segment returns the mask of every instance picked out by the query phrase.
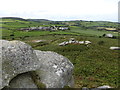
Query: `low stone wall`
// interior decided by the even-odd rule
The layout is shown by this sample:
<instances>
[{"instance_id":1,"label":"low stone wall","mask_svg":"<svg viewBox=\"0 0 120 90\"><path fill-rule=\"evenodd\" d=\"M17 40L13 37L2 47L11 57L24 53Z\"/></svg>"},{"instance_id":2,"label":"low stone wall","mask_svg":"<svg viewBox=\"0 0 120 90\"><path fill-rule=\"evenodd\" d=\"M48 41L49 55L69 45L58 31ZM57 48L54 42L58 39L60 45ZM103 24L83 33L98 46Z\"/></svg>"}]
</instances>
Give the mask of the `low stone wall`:
<instances>
[{"instance_id":1,"label":"low stone wall","mask_svg":"<svg viewBox=\"0 0 120 90\"><path fill-rule=\"evenodd\" d=\"M70 41L65 41L59 44L59 46L63 46L71 44L84 44L87 45L92 43L89 41L79 41L72 39L68 40Z\"/></svg>"}]
</instances>

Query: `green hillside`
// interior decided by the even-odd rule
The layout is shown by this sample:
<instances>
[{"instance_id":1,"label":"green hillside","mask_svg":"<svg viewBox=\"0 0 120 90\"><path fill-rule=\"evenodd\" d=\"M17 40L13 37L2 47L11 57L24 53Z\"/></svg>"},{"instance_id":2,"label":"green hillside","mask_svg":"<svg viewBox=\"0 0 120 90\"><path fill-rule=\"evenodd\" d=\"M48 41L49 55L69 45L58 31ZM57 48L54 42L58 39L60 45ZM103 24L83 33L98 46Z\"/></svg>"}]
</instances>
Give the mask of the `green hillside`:
<instances>
[{"instance_id":1,"label":"green hillside","mask_svg":"<svg viewBox=\"0 0 120 90\"><path fill-rule=\"evenodd\" d=\"M2 39L9 40L20 40L25 42L31 45L34 49L46 51L54 51L68 58L73 64L75 68L74 69L75 87L78 88L86 87L91 88L97 87L103 85L108 85L112 87L117 88L119 84L118 75L118 62L119 54L118 50L110 50L109 48L112 46L118 46L118 31L107 31L103 29L106 28L114 28L118 30L119 29L118 25L120 24L114 22L100 21L53 21L42 19L35 19L37 20L30 19L14 18L8 17L10 18L2 18L2 20L0 23L2 26L0 29L1 32L2 30ZM46 30L40 31L28 31L30 32L25 31L21 31L18 29L25 28L43 26L53 26L65 26L70 27L70 30L66 30L62 31L58 30L54 31L44 31ZM91 41L91 44L87 45L72 44L64 46L59 46L59 43L61 43L64 41L69 41L70 38L75 38L75 40L84 41L89 40L87 41ZM110 33L117 37L115 38L106 38L101 35L106 34L107 34ZM41 42L34 42L37 40L44 40ZM98 29L98 27L102 27L102 29Z\"/></svg>"},{"instance_id":2,"label":"green hillside","mask_svg":"<svg viewBox=\"0 0 120 90\"><path fill-rule=\"evenodd\" d=\"M100 22L96 21L98 22L88 21L53 21L42 19L27 19L17 18L11 17L13 18L9 17L6 17L8 18L2 18L2 22L0 22L0 23L2 26L3 31L3 35L4 37L4 32L6 32L6 30L9 30L9 32L14 32L12 31L16 32L14 31L19 32L16 30L22 29L20 28L36 27L40 26L44 26L59 25L57 26L62 25L71 27L70 28L70 30L66 32L70 33L85 34L96 36L101 36L106 33L110 33L116 36L118 36L118 33L111 31L102 30L98 30L97 27L111 28L115 28L118 29L118 23L108 22L98 21ZM23 35L25 33L24 31ZM38 33L37 31L36 33ZM58 31L57 32L58 34Z\"/></svg>"}]
</instances>

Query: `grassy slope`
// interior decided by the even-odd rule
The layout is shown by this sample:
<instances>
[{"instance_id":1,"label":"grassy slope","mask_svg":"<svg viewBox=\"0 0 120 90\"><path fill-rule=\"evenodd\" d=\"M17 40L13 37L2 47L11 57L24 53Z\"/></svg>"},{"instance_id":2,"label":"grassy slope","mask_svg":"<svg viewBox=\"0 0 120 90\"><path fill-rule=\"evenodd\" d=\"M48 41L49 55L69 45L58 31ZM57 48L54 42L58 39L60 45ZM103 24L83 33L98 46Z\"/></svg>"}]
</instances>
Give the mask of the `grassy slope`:
<instances>
[{"instance_id":1,"label":"grassy slope","mask_svg":"<svg viewBox=\"0 0 120 90\"><path fill-rule=\"evenodd\" d=\"M43 46L42 47L43 43L32 43L27 41L32 39L30 38L26 39L25 41L31 45L32 45L33 48L36 49L48 51L54 51L65 56L66 57L73 63L75 67L74 70L75 83L75 87L84 87L86 86L90 88L96 87L102 85L109 85L113 87L117 87L118 74L118 52L116 51L109 50L109 47L112 46L117 46L118 44L117 40L113 39L93 37L78 36L66 35L49 35L45 36L41 36L37 38L33 38L33 40L36 39L43 39L48 41L44 42L45 45ZM82 45L70 45L61 47L57 45L60 43L60 42L69 40L70 37L75 38L78 40L89 40L93 43L87 48L86 46ZM101 44L100 44L98 43L102 41L105 43ZM51 40L53 41L50 41Z\"/></svg>"},{"instance_id":2,"label":"grassy slope","mask_svg":"<svg viewBox=\"0 0 120 90\"><path fill-rule=\"evenodd\" d=\"M118 76L117 78L118 72L118 51L114 51L109 49L110 46L118 46L118 39L102 38L97 37L100 35L100 36L104 33L112 33L114 32L101 31L97 31L90 29L87 30L83 28L74 26L71 26L71 30L69 31L58 31L54 32L44 31L37 31L27 32L17 31L16 29L23 27L34 26L41 25L44 23L40 22L42 23L37 22L12 19L4 19L3 22L3 27L5 27L2 31L4 39L11 40L12 37L10 36L13 32L14 30L14 37L15 39L23 41L31 45L35 49L43 50L48 51L54 51L65 56L73 63L75 67L74 69L75 87L80 87L78 88L85 87L90 87L88 88L96 87L102 85L109 85L113 87L118 87ZM64 41L68 41L69 39L70 38L74 38L78 40L89 40L93 43L87 47L83 45L70 45L61 47L57 45ZM39 43L35 43L31 41L33 40L46 40L46 41ZM92 22L92 25L100 25L100 22ZM84 24L87 22L83 22L81 23L85 25L92 26L89 24ZM115 24L110 22L111 26ZM75 24L73 21L72 24ZM25 36L29 36L30 37L25 37ZM116 35L117 37L117 34L113 34Z\"/></svg>"},{"instance_id":3,"label":"grassy slope","mask_svg":"<svg viewBox=\"0 0 120 90\"><path fill-rule=\"evenodd\" d=\"M87 34L95 36L103 36L101 35L110 33L114 35L114 36L118 36L118 34L119 33L110 31L98 30L88 29L84 29L74 26L72 28L71 26L71 31L74 32L85 34Z\"/></svg>"},{"instance_id":4,"label":"grassy slope","mask_svg":"<svg viewBox=\"0 0 120 90\"><path fill-rule=\"evenodd\" d=\"M80 21L76 21L72 22L74 21L70 21L68 22L61 22L61 23L66 25L69 24L71 25L80 24L80 26L70 26L71 30L66 32L67 33L72 33L72 32L80 34L84 34L101 36L106 33L110 33L114 35L114 36L118 36L118 33L116 33L109 31L101 31L101 30L99 31L94 28L95 29L90 29L91 27L96 26L106 26L117 27L118 25L117 23L107 22L96 22ZM43 21L43 19L40 23L40 21L38 22L30 21L15 19L2 19L2 27L4 27L3 31L3 35L4 37L4 32L6 32L6 30L9 30L10 33L10 29L12 31L14 31L18 29L26 27L30 27L43 26L43 24L49 25L48 24L53 22L51 21ZM19 33L23 35L23 36L29 33L27 32L22 32L24 33L16 31L15 33ZM34 34L38 35L38 32L32 32ZM41 36L42 32L41 31L41 34L39 33ZM48 32L45 33L48 34ZM60 24L55 24L58 25ZM86 27L87 29L84 28ZM51 25L53 25L52 23ZM31 35L31 31L30 34ZM57 32L58 34L58 31Z\"/></svg>"}]
</instances>

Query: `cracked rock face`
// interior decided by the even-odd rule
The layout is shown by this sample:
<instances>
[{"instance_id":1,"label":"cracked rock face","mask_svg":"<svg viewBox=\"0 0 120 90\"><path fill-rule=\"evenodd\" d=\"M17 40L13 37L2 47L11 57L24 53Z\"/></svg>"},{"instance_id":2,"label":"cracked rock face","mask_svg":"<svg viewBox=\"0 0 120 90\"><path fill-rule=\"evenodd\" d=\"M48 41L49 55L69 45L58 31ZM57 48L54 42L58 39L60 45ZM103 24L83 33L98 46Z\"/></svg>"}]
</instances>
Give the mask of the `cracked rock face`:
<instances>
[{"instance_id":1,"label":"cracked rock face","mask_svg":"<svg viewBox=\"0 0 120 90\"><path fill-rule=\"evenodd\" d=\"M23 87L30 88L37 88L42 87L38 85L43 85L40 83L43 83L46 87L47 88L63 88L64 86L68 86L72 87L74 86L74 82L72 74L74 68L72 63L66 58L65 57L54 52L49 51L45 51L33 50L32 47L25 43L20 41L14 41L0 40L1 43L2 41L2 52L0 52L1 55L2 53L2 59L0 59L1 62L0 65L2 65L2 85L0 88L1 89L5 87L6 86L8 86L12 88L25 88ZM32 72L31 74L27 74L30 72Z\"/></svg>"},{"instance_id":2,"label":"cracked rock face","mask_svg":"<svg viewBox=\"0 0 120 90\"><path fill-rule=\"evenodd\" d=\"M9 85L10 80L16 76L16 75L26 72L38 69L40 68L40 65L38 65L38 60L36 55L31 47L31 46L28 45L23 42L19 41L14 41L0 40L1 43L2 41L2 87L0 87L0 89L4 87Z\"/></svg>"}]
</instances>

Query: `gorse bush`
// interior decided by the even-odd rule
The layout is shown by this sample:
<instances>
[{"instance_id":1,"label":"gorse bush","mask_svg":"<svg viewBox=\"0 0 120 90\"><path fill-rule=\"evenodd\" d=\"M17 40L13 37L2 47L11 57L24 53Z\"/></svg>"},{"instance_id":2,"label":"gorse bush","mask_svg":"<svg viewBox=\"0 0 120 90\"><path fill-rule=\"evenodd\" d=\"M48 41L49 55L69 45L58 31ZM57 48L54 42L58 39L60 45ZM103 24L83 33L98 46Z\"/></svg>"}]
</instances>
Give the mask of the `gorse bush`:
<instances>
[{"instance_id":1,"label":"gorse bush","mask_svg":"<svg viewBox=\"0 0 120 90\"><path fill-rule=\"evenodd\" d=\"M105 42L103 41L99 41L98 44L101 45L105 44Z\"/></svg>"},{"instance_id":2,"label":"gorse bush","mask_svg":"<svg viewBox=\"0 0 120 90\"><path fill-rule=\"evenodd\" d=\"M63 46L59 48L57 48L58 51L63 52L70 52L73 51L71 52L77 51L81 52L87 50L89 48L85 45L73 44L68 44L70 45Z\"/></svg>"},{"instance_id":3,"label":"gorse bush","mask_svg":"<svg viewBox=\"0 0 120 90\"><path fill-rule=\"evenodd\" d=\"M34 45L33 47L35 47L47 45L50 43L43 41L35 44Z\"/></svg>"}]
</instances>

